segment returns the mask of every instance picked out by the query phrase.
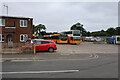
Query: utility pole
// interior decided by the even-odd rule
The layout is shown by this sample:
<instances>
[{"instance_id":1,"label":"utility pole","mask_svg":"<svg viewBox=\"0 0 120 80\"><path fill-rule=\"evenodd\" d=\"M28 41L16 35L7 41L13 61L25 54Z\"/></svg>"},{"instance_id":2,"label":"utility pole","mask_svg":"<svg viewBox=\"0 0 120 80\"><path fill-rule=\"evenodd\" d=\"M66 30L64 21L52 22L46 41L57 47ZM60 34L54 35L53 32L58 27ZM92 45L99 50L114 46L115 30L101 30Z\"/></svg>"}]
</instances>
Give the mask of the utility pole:
<instances>
[{"instance_id":1,"label":"utility pole","mask_svg":"<svg viewBox=\"0 0 120 80\"><path fill-rule=\"evenodd\" d=\"M7 9L7 17L8 15L8 6L4 4L3 6Z\"/></svg>"}]
</instances>

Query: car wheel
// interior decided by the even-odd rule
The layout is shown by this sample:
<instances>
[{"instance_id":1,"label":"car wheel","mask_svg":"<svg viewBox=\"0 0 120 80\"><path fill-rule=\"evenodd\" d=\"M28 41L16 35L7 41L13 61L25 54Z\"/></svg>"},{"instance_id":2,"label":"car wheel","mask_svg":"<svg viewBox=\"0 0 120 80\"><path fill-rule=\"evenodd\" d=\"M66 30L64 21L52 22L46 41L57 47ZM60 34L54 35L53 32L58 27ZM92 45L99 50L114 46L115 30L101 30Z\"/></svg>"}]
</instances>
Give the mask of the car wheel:
<instances>
[{"instance_id":1,"label":"car wheel","mask_svg":"<svg viewBox=\"0 0 120 80\"><path fill-rule=\"evenodd\" d=\"M48 52L49 51L50 52L54 52L54 49L53 48L49 48Z\"/></svg>"}]
</instances>

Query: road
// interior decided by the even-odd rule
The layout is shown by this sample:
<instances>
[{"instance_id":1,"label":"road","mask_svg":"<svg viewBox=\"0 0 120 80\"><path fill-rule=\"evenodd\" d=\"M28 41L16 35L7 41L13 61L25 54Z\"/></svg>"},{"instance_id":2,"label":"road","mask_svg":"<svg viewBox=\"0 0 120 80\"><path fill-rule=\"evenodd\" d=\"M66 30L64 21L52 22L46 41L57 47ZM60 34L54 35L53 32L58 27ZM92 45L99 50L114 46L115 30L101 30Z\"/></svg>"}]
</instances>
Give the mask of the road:
<instances>
[{"instance_id":1,"label":"road","mask_svg":"<svg viewBox=\"0 0 120 80\"><path fill-rule=\"evenodd\" d=\"M31 55L32 58L28 58L27 56L29 55L22 55L20 56L24 56L22 59L11 59L12 54L11 57L9 54L9 60L4 60L2 63L2 77L5 78L117 78L118 76L118 54L114 53L105 54L97 53L91 53L87 54L54 54L40 54L38 58L38 55L36 56ZM25 56L28 59L24 59ZM6 58L5 55L4 58Z\"/></svg>"}]
</instances>

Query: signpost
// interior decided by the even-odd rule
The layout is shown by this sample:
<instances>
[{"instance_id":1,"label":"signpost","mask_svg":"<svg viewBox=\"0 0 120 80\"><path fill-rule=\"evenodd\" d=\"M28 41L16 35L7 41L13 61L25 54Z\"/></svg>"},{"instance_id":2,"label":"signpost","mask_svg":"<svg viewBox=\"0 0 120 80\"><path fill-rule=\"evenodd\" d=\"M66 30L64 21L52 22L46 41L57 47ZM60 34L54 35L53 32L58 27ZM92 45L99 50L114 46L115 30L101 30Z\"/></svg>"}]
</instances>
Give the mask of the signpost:
<instances>
[{"instance_id":1,"label":"signpost","mask_svg":"<svg viewBox=\"0 0 120 80\"><path fill-rule=\"evenodd\" d=\"M34 56L36 53L36 47L34 43Z\"/></svg>"}]
</instances>

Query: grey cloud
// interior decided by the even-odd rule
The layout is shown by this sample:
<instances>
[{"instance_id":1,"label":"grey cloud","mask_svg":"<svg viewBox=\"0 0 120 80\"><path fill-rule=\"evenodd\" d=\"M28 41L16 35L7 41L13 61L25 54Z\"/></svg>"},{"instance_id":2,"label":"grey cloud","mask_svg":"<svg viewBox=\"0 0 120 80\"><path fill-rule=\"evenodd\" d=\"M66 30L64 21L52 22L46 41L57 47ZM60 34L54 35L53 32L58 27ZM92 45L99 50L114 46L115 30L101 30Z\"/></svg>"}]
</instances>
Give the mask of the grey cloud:
<instances>
[{"instance_id":1,"label":"grey cloud","mask_svg":"<svg viewBox=\"0 0 120 80\"><path fill-rule=\"evenodd\" d=\"M104 29L106 29L110 27L115 27L119 24L117 24L118 15L117 17L118 7L117 2L100 2L102 3L96 2L56 2L37 2L21 3L17 3L13 2L15 3L7 3L5 4L9 5L9 15L15 16L14 15L18 16L20 15L29 17L29 16L34 18L34 24L36 25L40 23L45 24L47 28L48 31L58 31L69 30L70 27L77 22L79 22L83 24L86 29L86 30L93 31ZM5 11L4 12L5 14Z\"/></svg>"}]
</instances>

